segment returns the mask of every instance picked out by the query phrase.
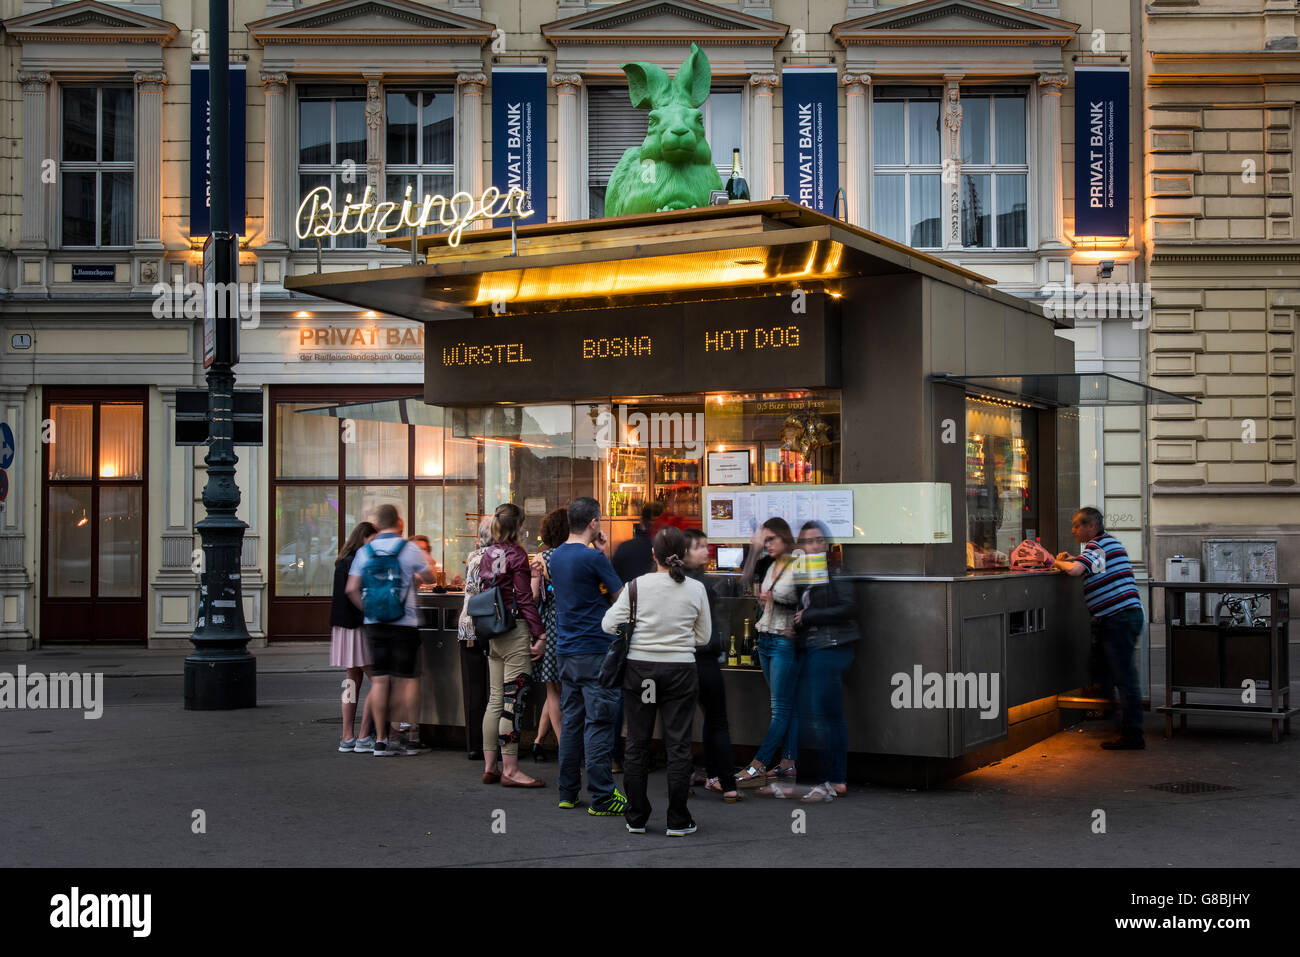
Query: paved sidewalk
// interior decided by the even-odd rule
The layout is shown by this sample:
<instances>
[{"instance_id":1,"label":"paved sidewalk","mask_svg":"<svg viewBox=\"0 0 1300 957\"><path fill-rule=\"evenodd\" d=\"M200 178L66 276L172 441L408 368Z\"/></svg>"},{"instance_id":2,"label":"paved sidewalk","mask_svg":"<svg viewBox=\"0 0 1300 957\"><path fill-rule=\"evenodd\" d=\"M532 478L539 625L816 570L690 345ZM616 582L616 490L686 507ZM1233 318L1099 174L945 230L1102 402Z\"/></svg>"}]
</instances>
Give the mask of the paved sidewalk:
<instances>
[{"instance_id":1,"label":"paved sidewalk","mask_svg":"<svg viewBox=\"0 0 1300 957\"><path fill-rule=\"evenodd\" d=\"M860 786L833 804L807 806L755 797L727 806L701 790L690 804L701 830L690 838L668 839L662 831L667 789L662 771L651 776L652 832L628 836L621 820L556 809L555 763L524 766L550 784L540 791L511 790L479 783L480 767L455 751L383 760L338 752L338 681L324 645L259 650L259 708L234 712L185 712L181 705L181 653L89 648L0 654L0 670L105 671L104 717L86 721L78 711L0 711L0 866L290 866L416 865L775 866L1295 866L1300 833L1300 729L1274 746L1264 724L1200 719L1170 742L1161 738L1163 718L1147 716L1148 751L1108 753L1097 748L1107 729L1094 721L927 792ZM1226 789L1181 795L1151 787L1185 780ZM195 811L202 811L207 833L192 833ZM1098 810L1104 812L1106 833L1093 833Z\"/></svg>"}]
</instances>

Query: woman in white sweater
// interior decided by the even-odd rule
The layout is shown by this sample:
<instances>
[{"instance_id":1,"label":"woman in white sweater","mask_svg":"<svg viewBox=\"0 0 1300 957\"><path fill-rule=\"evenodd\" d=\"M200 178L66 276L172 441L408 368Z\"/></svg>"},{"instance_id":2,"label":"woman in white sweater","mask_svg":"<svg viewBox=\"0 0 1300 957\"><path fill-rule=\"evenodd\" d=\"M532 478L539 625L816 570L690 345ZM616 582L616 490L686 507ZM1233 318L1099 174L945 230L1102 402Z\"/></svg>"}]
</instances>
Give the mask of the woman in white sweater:
<instances>
[{"instance_id":1,"label":"woman in white sweater","mask_svg":"<svg viewBox=\"0 0 1300 957\"><path fill-rule=\"evenodd\" d=\"M602 618L602 628L611 634L631 618L630 597L635 589L637 605L635 623L629 647L623 700L627 717L627 741L624 768L624 787L628 800L626 823L630 833L644 833L652 809L647 794L649 747L657 716L661 718L668 760L667 835L683 836L697 831L687 806L692 765L691 734L698 687L694 651L709 640L711 624L707 595L702 584L685 576L686 536L678 529L668 526L657 533L651 545L657 571L633 579Z\"/></svg>"}]
</instances>

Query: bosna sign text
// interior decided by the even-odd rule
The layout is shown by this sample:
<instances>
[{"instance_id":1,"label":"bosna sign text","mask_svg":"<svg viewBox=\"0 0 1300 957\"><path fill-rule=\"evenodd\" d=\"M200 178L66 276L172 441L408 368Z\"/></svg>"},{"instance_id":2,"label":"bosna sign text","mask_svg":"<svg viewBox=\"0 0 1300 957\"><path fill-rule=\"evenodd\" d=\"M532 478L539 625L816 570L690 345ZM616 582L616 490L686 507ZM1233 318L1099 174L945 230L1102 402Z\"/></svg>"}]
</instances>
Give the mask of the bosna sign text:
<instances>
[{"instance_id":1,"label":"bosna sign text","mask_svg":"<svg viewBox=\"0 0 1300 957\"><path fill-rule=\"evenodd\" d=\"M412 186L407 186L404 198L400 204L392 201L372 202L372 187L367 186L359 202L352 202L352 193L345 194L345 203L336 210L332 188L323 185L308 193L300 205L296 220L296 232L299 240L360 233L390 234L404 227L425 230L433 224L450 228L448 244L453 247L458 246L463 231L470 223L482 220L502 218L517 220L533 215L533 209L523 209L528 194L516 186L503 193L495 186L487 188L478 199L461 190L449 198L441 194L427 195L418 204L411 201Z\"/></svg>"}]
</instances>

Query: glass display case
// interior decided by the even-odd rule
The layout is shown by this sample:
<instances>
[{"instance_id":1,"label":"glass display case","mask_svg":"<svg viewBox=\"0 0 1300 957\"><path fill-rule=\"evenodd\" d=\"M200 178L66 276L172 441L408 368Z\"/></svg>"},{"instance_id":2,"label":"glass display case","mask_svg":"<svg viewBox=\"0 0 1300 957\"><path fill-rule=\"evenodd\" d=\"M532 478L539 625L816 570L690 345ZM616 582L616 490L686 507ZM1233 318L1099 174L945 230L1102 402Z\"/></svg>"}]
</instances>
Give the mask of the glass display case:
<instances>
[{"instance_id":1,"label":"glass display case","mask_svg":"<svg viewBox=\"0 0 1300 957\"><path fill-rule=\"evenodd\" d=\"M1034 409L992 399L967 398L966 442L967 566L971 568L1000 568L1009 566L1011 551L1033 532L1037 510L1035 472L1037 447Z\"/></svg>"}]
</instances>

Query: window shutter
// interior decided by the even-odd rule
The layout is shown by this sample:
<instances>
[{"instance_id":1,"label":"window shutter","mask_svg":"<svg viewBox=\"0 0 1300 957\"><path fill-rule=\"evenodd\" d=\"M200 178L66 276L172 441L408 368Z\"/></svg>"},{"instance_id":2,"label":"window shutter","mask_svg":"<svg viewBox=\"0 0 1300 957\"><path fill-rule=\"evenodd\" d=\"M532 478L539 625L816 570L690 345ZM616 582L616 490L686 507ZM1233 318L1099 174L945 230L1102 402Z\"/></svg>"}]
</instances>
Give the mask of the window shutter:
<instances>
[{"instance_id":1,"label":"window shutter","mask_svg":"<svg viewBox=\"0 0 1300 957\"><path fill-rule=\"evenodd\" d=\"M630 147L642 145L648 128L648 112L633 108L626 87L589 87L588 92L588 177L591 187L605 186L622 155Z\"/></svg>"}]
</instances>

